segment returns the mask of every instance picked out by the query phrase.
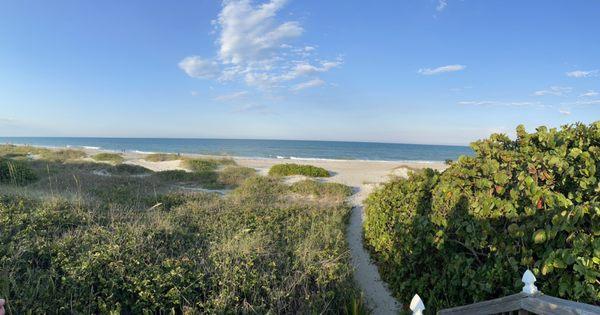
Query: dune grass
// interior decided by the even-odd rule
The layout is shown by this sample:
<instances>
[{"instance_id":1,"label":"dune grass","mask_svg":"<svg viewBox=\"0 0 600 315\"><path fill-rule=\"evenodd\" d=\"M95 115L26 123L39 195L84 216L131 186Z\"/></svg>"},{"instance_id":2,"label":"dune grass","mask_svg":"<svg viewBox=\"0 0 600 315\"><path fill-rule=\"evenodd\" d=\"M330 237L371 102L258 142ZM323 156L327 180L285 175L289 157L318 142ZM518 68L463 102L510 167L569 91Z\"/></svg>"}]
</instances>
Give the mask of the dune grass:
<instances>
[{"instance_id":1,"label":"dune grass","mask_svg":"<svg viewBox=\"0 0 600 315\"><path fill-rule=\"evenodd\" d=\"M51 161L63 162L77 160L81 159L87 156L87 155L84 151L75 149L62 149L58 150L51 150L45 151L40 153L40 158L44 160Z\"/></svg>"},{"instance_id":2,"label":"dune grass","mask_svg":"<svg viewBox=\"0 0 600 315\"><path fill-rule=\"evenodd\" d=\"M26 158L31 155L39 155L47 152L51 150L39 147L35 147L26 145L15 145L5 144L0 146L0 157L11 158L17 158L22 159Z\"/></svg>"},{"instance_id":3,"label":"dune grass","mask_svg":"<svg viewBox=\"0 0 600 315\"><path fill-rule=\"evenodd\" d=\"M144 157L145 161L155 162L170 161L183 159L180 155L167 153L152 153L154 154L149 154Z\"/></svg>"},{"instance_id":4,"label":"dune grass","mask_svg":"<svg viewBox=\"0 0 600 315\"><path fill-rule=\"evenodd\" d=\"M115 164L119 164L123 162L124 160L123 156L121 154L113 153L99 153L91 157L96 161L103 162L107 162Z\"/></svg>"},{"instance_id":5,"label":"dune grass","mask_svg":"<svg viewBox=\"0 0 600 315\"><path fill-rule=\"evenodd\" d=\"M318 194L323 184L300 184L294 189L282 183L279 178L255 176L250 169L230 166L222 170L203 172L169 171L143 177L129 176L98 176L93 171L123 167L89 162L33 161L25 163L39 179L21 186L0 182L0 260L2 267L0 295L7 300L7 313L187 313L325 313L336 314L363 313L365 309L354 285L344 231L350 208L344 201L329 197L304 200L290 198L293 190ZM216 183L239 186L228 195L179 191L173 182L206 180L197 176L207 176Z\"/></svg>"},{"instance_id":6,"label":"dune grass","mask_svg":"<svg viewBox=\"0 0 600 315\"><path fill-rule=\"evenodd\" d=\"M290 163L286 164L280 164L272 166L269 171L269 175L274 176L279 176L302 175L312 177L329 177L330 173L326 169L309 165L293 164Z\"/></svg>"}]
</instances>

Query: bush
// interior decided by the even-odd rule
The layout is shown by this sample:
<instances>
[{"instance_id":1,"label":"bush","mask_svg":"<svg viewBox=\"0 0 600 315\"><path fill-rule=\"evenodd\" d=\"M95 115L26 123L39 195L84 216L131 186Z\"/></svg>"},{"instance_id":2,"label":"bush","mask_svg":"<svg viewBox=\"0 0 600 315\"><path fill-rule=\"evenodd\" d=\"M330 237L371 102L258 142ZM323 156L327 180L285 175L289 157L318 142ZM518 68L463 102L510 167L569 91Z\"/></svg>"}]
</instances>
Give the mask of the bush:
<instances>
[{"instance_id":1,"label":"bush","mask_svg":"<svg viewBox=\"0 0 600 315\"><path fill-rule=\"evenodd\" d=\"M354 286L344 230L349 208L341 203L321 207L316 203L295 203L285 198L286 188L275 179L256 176L246 181L229 197L200 193L190 194L144 195L144 208L116 207L93 207L88 203L32 200L27 198L0 196L0 295L8 301L11 313L158 314L308 314L317 313L336 314L363 311L360 297ZM122 179L108 178L106 185L97 186L106 202L118 204L141 195L135 186L152 179L138 179L126 188ZM163 205L148 210L159 201Z\"/></svg>"},{"instance_id":2,"label":"bush","mask_svg":"<svg viewBox=\"0 0 600 315\"><path fill-rule=\"evenodd\" d=\"M4 184L25 185L36 180L37 178L36 174L33 171L25 162L7 159L0 159L0 183Z\"/></svg>"},{"instance_id":3,"label":"bush","mask_svg":"<svg viewBox=\"0 0 600 315\"><path fill-rule=\"evenodd\" d=\"M155 162L168 161L179 160L182 158L181 156L176 154L159 153L156 153L152 154L146 155L145 160L148 161Z\"/></svg>"},{"instance_id":4,"label":"bush","mask_svg":"<svg viewBox=\"0 0 600 315\"><path fill-rule=\"evenodd\" d=\"M108 162L115 164L119 164L123 162L124 158L120 154L112 153L100 153L93 156L92 157L95 161Z\"/></svg>"},{"instance_id":5,"label":"bush","mask_svg":"<svg viewBox=\"0 0 600 315\"><path fill-rule=\"evenodd\" d=\"M522 286L520 275L529 267L538 279L537 285L543 293L571 300L599 304L600 298L600 189L600 121L588 126L580 124L565 126L560 130L541 127L533 134L527 134L521 125L517 130L518 138L513 141L503 135L495 135L472 144L475 153L473 157L462 156L441 174L431 170L413 174L407 179L396 179L374 192L366 202L365 241L379 264L382 275L400 301L409 301L417 291L423 297L430 311L499 297L519 292Z\"/></svg>"},{"instance_id":6,"label":"bush","mask_svg":"<svg viewBox=\"0 0 600 315\"><path fill-rule=\"evenodd\" d=\"M85 152L81 150L69 149L63 149L59 150L49 150L41 153L41 158L45 160L57 162L63 162L71 160L75 160L83 158L87 156Z\"/></svg>"},{"instance_id":7,"label":"bush","mask_svg":"<svg viewBox=\"0 0 600 315\"><path fill-rule=\"evenodd\" d=\"M202 188L211 189L219 189L224 188L223 185L218 182L218 177L217 173L213 171L195 172L189 172L182 170L170 170L166 171L160 171L153 174L162 181L178 183L191 184L199 184Z\"/></svg>"},{"instance_id":8,"label":"bush","mask_svg":"<svg viewBox=\"0 0 600 315\"><path fill-rule=\"evenodd\" d=\"M216 170L219 166L224 165L234 165L236 164L234 160L225 158L221 159L210 158L192 159L187 158L182 161L182 166L189 170L198 172L207 171L212 171Z\"/></svg>"},{"instance_id":9,"label":"bush","mask_svg":"<svg viewBox=\"0 0 600 315\"><path fill-rule=\"evenodd\" d=\"M352 188L343 184L337 183L323 183L310 179L305 180L294 183L290 186L290 190L295 193L303 195L308 195L318 197L323 197L321 196L330 197L345 198L352 195Z\"/></svg>"},{"instance_id":10,"label":"bush","mask_svg":"<svg viewBox=\"0 0 600 315\"><path fill-rule=\"evenodd\" d=\"M111 174L116 175L138 175L149 174L153 172L153 171L144 167L138 165L128 164L117 164L119 165L115 165L111 171Z\"/></svg>"},{"instance_id":11,"label":"bush","mask_svg":"<svg viewBox=\"0 0 600 315\"><path fill-rule=\"evenodd\" d=\"M235 166L229 166L221 170L218 174L218 178L219 182L226 186L233 187L240 185L243 181L252 176L256 175L256 170L252 168Z\"/></svg>"},{"instance_id":12,"label":"bush","mask_svg":"<svg viewBox=\"0 0 600 315\"><path fill-rule=\"evenodd\" d=\"M269 175L274 176L280 176L301 175L313 177L329 177L330 175L328 171L323 168L310 165L290 164L279 164L271 167L269 171Z\"/></svg>"}]
</instances>

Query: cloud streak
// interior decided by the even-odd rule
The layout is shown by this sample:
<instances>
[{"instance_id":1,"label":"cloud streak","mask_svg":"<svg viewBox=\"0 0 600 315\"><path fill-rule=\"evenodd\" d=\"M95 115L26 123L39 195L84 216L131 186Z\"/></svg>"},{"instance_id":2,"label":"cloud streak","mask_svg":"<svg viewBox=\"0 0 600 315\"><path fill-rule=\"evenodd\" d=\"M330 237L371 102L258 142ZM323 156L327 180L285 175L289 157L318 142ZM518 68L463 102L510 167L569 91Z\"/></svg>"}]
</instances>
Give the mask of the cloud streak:
<instances>
[{"instance_id":1,"label":"cloud streak","mask_svg":"<svg viewBox=\"0 0 600 315\"><path fill-rule=\"evenodd\" d=\"M299 91L311 88L313 88L321 86L325 84L325 81L322 80L318 78L303 82L296 85L291 88L292 91Z\"/></svg>"},{"instance_id":2,"label":"cloud streak","mask_svg":"<svg viewBox=\"0 0 600 315\"><path fill-rule=\"evenodd\" d=\"M574 70L576 71L567 72L566 74L568 77L579 78L585 78L598 76L599 72L599 70Z\"/></svg>"},{"instance_id":3,"label":"cloud streak","mask_svg":"<svg viewBox=\"0 0 600 315\"><path fill-rule=\"evenodd\" d=\"M535 96L546 96L550 95L557 96L563 96L569 93L573 90L572 87L554 86L552 86L548 88L549 89L536 91L532 94Z\"/></svg>"},{"instance_id":4,"label":"cloud streak","mask_svg":"<svg viewBox=\"0 0 600 315\"><path fill-rule=\"evenodd\" d=\"M442 66L435 68L423 68L418 70L418 73L424 75L434 75L451 72L461 71L465 69L466 67L465 65L455 64L453 65L448 65Z\"/></svg>"}]
</instances>

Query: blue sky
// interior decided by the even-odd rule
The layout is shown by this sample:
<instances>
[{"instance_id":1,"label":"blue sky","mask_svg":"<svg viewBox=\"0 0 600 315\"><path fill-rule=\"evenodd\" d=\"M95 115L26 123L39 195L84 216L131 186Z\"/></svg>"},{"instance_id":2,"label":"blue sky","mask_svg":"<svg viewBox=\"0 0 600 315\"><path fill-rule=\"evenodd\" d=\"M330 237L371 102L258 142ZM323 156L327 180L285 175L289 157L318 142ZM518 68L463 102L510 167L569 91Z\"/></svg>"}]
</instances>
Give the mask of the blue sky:
<instances>
[{"instance_id":1,"label":"blue sky","mask_svg":"<svg viewBox=\"0 0 600 315\"><path fill-rule=\"evenodd\" d=\"M465 0L315 1L311 0L223 1L82 1L76 0L34 1L4 0L0 5L0 136L21 136L189 137L342 140L443 144L465 144L494 132L513 134L514 127L522 122L530 129L539 125L556 126L579 121L587 123L600 119L600 1L487 1Z\"/></svg>"}]
</instances>

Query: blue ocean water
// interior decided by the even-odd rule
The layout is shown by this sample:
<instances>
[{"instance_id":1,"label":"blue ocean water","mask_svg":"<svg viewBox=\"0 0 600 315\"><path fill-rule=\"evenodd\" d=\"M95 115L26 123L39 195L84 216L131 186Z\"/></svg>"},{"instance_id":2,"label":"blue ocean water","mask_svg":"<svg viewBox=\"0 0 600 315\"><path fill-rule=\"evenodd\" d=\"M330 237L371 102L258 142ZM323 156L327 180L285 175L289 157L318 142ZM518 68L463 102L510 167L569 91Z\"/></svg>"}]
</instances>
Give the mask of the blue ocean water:
<instances>
[{"instance_id":1,"label":"blue ocean water","mask_svg":"<svg viewBox=\"0 0 600 315\"><path fill-rule=\"evenodd\" d=\"M403 144L360 142L318 141L283 140L246 140L224 139L187 139L135 138L90 138L68 137L0 137L0 143L25 144L38 146L61 147L84 147L118 151L157 152L188 153L266 158L313 159L377 160L384 161L443 161L447 159L456 159L461 155L472 155L473 151L468 147L462 146Z\"/></svg>"}]
</instances>

